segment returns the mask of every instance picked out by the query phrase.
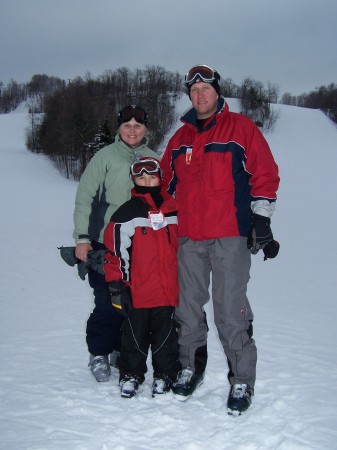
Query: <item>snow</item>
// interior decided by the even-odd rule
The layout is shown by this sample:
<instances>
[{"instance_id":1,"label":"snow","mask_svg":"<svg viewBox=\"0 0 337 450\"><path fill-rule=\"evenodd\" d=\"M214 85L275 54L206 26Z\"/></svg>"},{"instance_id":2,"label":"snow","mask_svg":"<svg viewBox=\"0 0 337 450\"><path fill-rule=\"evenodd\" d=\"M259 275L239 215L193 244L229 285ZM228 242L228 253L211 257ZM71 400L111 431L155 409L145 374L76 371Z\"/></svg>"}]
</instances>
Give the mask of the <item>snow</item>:
<instances>
[{"instance_id":1,"label":"snow","mask_svg":"<svg viewBox=\"0 0 337 450\"><path fill-rule=\"evenodd\" d=\"M76 270L63 263L56 248L61 245L72 245L72 214L77 183L63 178L45 156L32 154L24 148L25 129L28 125L27 113L23 107L10 114L0 116L0 193L1 225L0 242L2 253L0 264L1 279L0 328L1 369L0 374L0 448L8 450L128 450L281 449L337 449L337 427L336 298L337 212L335 196L337 185L337 128L320 111L275 105L280 114L275 130L266 135L280 168L281 182L276 211L272 221L274 235L281 245L280 255L274 260L263 261L262 254L254 255L248 294L255 314L254 333L258 349L258 361L256 391L251 408L241 417L227 416L226 399L229 388L226 378L227 366L212 320L212 307L208 304L209 340L209 361L204 383L187 402L178 402L169 395L162 399L152 399L150 393L152 368L148 373L141 392L133 399L120 398L116 371L109 383L97 383L87 369L88 357L85 341L85 324L93 306L91 288L77 276ZM181 113L190 103L185 95L176 106ZM228 99L231 109L237 109L236 100Z\"/></svg>"}]
</instances>

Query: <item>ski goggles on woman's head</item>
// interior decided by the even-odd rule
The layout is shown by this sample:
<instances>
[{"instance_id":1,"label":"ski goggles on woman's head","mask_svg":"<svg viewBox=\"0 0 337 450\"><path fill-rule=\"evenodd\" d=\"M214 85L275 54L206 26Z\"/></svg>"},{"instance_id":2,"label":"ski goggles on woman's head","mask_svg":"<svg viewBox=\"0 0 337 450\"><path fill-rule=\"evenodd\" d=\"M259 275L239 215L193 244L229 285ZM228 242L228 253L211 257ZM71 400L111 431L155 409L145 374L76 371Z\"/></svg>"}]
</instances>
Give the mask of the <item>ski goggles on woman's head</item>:
<instances>
[{"instance_id":1,"label":"ski goggles on woman's head","mask_svg":"<svg viewBox=\"0 0 337 450\"><path fill-rule=\"evenodd\" d=\"M217 71L205 65L197 65L190 69L188 73L185 76L185 83L189 85L194 83L198 77L204 82L210 83L215 80L218 81L220 80L220 77Z\"/></svg>"},{"instance_id":2,"label":"ski goggles on woman's head","mask_svg":"<svg viewBox=\"0 0 337 450\"><path fill-rule=\"evenodd\" d=\"M162 172L160 167L159 162L154 159L146 159L144 158L133 163L130 168L130 172L131 176L139 176L143 174L144 172L150 175L158 173L161 179L162 179Z\"/></svg>"},{"instance_id":3,"label":"ski goggles on woman's head","mask_svg":"<svg viewBox=\"0 0 337 450\"><path fill-rule=\"evenodd\" d=\"M145 110L141 107L136 105L131 105L124 107L118 114L118 126L119 126L123 123L129 122L133 117L138 123L142 124L147 125L147 114Z\"/></svg>"}]
</instances>

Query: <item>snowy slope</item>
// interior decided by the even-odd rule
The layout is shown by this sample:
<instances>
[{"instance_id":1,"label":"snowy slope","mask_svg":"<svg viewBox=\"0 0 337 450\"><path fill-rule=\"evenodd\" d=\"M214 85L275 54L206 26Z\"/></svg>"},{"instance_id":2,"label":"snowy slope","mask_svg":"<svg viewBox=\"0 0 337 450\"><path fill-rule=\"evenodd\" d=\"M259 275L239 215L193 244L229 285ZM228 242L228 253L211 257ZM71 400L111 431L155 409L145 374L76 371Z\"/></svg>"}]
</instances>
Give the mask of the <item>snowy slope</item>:
<instances>
[{"instance_id":1,"label":"snowy slope","mask_svg":"<svg viewBox=\"0 0 337 450\"><path fill-rule=\"evenodd\" d=\"M110 383L98 384L87 369L88 356L85 341L85 323L93 304L90 287L78 278L75 270L65 265L58 256L57 245L72 245L72 213L77 183L64 179L45 156L31 154L24 147L24 130L28 124L26 113L21 110L0 117L0 239L2 254L0 261L1 283L0 326L0 449L9 450L127 450L282 449L337 449L337 382L335 306L336 300L337 210L336 205L337 129L320 111L277 105L280 115L275 131L266 135L280 168L281 184L276 212L272 224L273 233L282 245L278 258L264 262L261 254L254 257L248 294L255 314L254 333L258 348L258 376L252 408L240 418L228 417L225 406L229 387L226 378L227 366L211 319L212 309L208 307L209 335L209 362L204 384L185 404L168 397L154 400L150 397L151 368L140 394L132 400L120 399L116 372ZM190 104L186 96L176 106L181 113ZM236 109L236 100L228 99L230 107Z\"/></svg>"}]
</instances>

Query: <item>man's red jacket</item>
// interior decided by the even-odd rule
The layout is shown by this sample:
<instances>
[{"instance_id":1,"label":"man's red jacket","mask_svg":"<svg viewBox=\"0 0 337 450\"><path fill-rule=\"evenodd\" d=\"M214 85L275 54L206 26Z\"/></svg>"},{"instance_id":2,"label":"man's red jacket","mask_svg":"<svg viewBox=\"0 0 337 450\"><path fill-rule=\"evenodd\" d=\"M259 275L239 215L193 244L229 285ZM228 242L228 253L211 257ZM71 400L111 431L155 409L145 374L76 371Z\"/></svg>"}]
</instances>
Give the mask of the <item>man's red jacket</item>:
<instances>
[{"instance_id":1,"label":"man's red jacket","mask_svg":"<svg viewBox=\"0 0 337 450\"><path fill-rule=\"evenodd\" d=\"M181 119L184 124L171 138L161 161L161 167L164 173L163 188L175 198L179 206L178 221L178 234L182 237L188 237L193 240L206 240L234 236L247 236L251 226L252 214L252 206L258 199L269 203L275 202L279 182L278 169L267 142L258 128L249 118L244 115L230 112L222 96L218 101L219 107L217 113L213 115L204 123L202 131L198 131L196 111L192 107Z\"/></svg>"}]
</instances>

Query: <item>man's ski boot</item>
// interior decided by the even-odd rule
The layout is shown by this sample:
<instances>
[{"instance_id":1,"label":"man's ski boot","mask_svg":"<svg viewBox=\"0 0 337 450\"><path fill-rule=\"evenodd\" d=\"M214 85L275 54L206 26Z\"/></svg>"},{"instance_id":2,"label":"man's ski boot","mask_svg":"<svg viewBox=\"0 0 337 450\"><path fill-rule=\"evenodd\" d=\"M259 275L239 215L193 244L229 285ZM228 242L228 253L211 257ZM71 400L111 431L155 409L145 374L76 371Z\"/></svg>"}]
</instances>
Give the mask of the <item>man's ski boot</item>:
<instances>
[{"instance_id":1,"label":"man's ski boot","mask_svg":"<svg viewBox=\"0 0 337 450\"><path fill-rule=\"evenodd\" d=\"M111 374L111 370L109 362L109 358L108 355L98 355L96 356L90 355L89 363L89 367L91 372L94 376L98 382L105 382L109 381Z\"/></svg>"},{"instance_id":2,"label":"man's ski boot","mask_svg":"<svg viewBox=\"0 0 337 450\"><path fill-rule=\"evenodd\" d=\"M203 382L204 377L204 373L199 374L195 372L189 368L185 368L179 372L176 381L173 382L172 386L172 390L175 398L180 401L186 401L192 394Z\"/></svg>"},{"instance_id":3,"label":"man's ski boot","mask_svg":"<svg viewBox=\"0 0 337 450\"><path fill-rule=\"evenodd\" d=\"M231 388L228 399L227 406L229 415L239 416L243 412L247 410L251 404L252 399L251 398L254 394L254 389L248 385L244 384L234 384Z\"/></svg>"}]
</instances>

